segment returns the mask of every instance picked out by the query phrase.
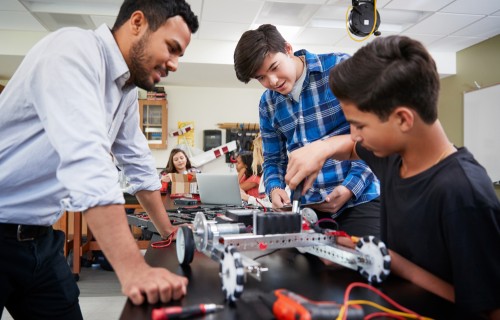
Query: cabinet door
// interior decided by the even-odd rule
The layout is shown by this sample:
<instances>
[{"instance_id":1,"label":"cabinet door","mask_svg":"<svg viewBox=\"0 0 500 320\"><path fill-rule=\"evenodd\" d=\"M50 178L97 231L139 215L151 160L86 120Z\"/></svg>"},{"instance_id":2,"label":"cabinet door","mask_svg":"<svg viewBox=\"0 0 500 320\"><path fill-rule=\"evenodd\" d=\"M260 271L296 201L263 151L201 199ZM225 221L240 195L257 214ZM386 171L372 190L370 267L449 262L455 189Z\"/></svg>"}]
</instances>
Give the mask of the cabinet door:
<instances>
[{"instance_id":1,"label":"cabinet door","mask_svg":"<svg viewBox=\"0 0 500 320\"><path fill-rule=\"evenodd\" d=\"M151 149L165 149L167 146L167 127L168 117L167 100L139 100L140 124L141 129L147 139Z\"/></svg>"}]
</instances>

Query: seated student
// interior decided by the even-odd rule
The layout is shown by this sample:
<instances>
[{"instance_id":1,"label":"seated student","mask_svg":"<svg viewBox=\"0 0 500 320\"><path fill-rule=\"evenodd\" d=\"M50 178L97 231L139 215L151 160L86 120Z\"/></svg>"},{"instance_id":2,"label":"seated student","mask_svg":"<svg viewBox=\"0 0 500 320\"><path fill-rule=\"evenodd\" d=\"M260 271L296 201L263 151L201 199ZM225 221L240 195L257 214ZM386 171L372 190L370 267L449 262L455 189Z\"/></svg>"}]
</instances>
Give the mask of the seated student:
<instances>
[{"instance_id":1,"label":"seated student","mask_svg":"<svg viewBox=\"0 0 500 320\"><path fill-rule=\"evenodd\" d=\"M240 189L242 200L247 202L248 204L258 206L262 206L266 208L272 208L272 203L269 198L265 193L264 180L261 175L261 178L258 187L259 196L257 197L248 194L244 190ZM253 159L251 167L254 175L259 175L259 172L262 172L262 165L264 161L263 157L262 142L262 138L259 134L253 141Z\"/></svg>"},{"instance_id":2,"label":"seated student","mask_svg":"<svg viewBox=\"0 0 500 320\"><path fill-rule=\"evenodd\" d=\"M169 160L165 169L160 172L160 177L162 184L161 192L165 192L170 193L172 176L171 175L172 173L183 174L189 174L194 175L197 173L202 172L191 165L191 163L187 155L184 150L177 148L173 148L170 154Z\"/></svg>"},{"instance_id":3,"label":"seated student","mask_svg":"<svg viewBox=\"0 0 500 320\"><path fill-rule=\"evenodd\" d=\"M236 159L236 169L237 169L240 186L240 189L244 191L248 195L256 197L261 197L258 189L261 178L262 172L262 168L258 165L258 170L255 175L252 169L253 155L251 151L244 151L241 153L239 153Z\"/></svg>"},{"instance_id":4,"label":"seated student","mask_svg":"<svg viewBox=\"0 0 500 320\"><path fill-rule=\"evenodd\" d=\"M491 319L500 319L500 203L485 170L465 147L459 148L450 143L437 117L437 105L440 81L435 63L422 44L407 37L389 36L376 39L356 52L353 57L335 67L330 74L329 83L351 125L351 134L315 142L290 154L286 180L293 190L301 180L306 179L305 185L311 185L326 159L362 159L370 166L381 182L382 209L381 213L382 239L391 250L393 272L425 287L429 285L426 279L415 277L409 269L401 267L402 263L426 270L449 284L443 296L457 303L457 318L474 319L487 316Z\"/></svg>"}]
</instances>

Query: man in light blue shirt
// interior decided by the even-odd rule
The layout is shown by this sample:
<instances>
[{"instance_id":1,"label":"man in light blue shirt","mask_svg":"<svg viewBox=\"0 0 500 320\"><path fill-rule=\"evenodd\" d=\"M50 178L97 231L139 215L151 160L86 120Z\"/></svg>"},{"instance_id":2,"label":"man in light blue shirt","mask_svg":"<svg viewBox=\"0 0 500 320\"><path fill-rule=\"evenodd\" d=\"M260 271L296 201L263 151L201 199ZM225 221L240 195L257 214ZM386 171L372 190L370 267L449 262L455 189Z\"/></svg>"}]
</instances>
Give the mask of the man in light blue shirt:
<instances>
[{"instance_id":1,"label":"man in light blue shirt","mask_svg":"<svg viewBox=\"0 0 500 320\"><path fill-rule=\"evenodd\" d=\"M83 211L86 219L107 258L111 262L125 293L136 305L146 301L153 303L178 299L186 293L187 280L160 268L150 268L140 253L128 227L123 206L124 200L112 154L130 181L129 193L135 194L163 237L171 236L174 230L164 209L159 190L161 186L157 176L154 160L139 126L137 86L150 91L170 71L176 71L179 57L183 55L194 32L198 30L198 21L186 1L154 0L124 0L112 31L104 25L94 31L75 28L64 28L52 33L32 48L0 96L0 184L2 191L0 204L0 317L5 306L14 318L61 319L78 319L82 317L78 304L78 288L62 254L64 234L51 228L64 211Z\"/></svg>"}]
</instances>

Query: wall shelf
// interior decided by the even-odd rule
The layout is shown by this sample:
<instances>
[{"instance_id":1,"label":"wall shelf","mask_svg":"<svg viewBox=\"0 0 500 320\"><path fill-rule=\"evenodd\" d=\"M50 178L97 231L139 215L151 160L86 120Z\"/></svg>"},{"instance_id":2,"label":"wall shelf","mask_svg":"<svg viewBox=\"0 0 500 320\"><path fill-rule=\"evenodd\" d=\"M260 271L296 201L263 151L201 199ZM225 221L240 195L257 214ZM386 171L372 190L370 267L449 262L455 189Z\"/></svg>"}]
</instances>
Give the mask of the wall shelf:
<instances>
[{"instance_id":1,"label":"wall shelf","mask_svg":"<svg viewBox=\"0 0 500 320\"><path fill-rule=\"evenodd\" d=\"M152 149L167 149L168 111L168 103L166 99L158 100L147 100L139 99L140 125L141 129L149 143L149 147Z\"/></svg>"}]
</instances>

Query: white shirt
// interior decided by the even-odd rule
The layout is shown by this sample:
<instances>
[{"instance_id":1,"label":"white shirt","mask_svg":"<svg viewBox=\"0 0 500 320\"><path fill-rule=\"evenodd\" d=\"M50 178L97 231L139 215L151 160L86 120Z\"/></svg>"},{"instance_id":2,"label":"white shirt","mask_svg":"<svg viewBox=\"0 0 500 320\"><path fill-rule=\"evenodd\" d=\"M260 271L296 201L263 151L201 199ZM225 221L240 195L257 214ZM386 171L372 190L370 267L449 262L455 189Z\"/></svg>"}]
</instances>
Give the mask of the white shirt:
<instances>
[{"instance_id":1,"label":"white shirt","mask_svg":"<svg viewBox=\"0 0 500 320\"><path fill-rule=\"evenodd\" d=\"M133 194L140 190L158 190L162 186L158 180L154 161L145 138L140 129L136 87L122 88L131 74L109 29L104 25L94 31L72 28L64 28L50 34L32 48L0 96L0 223L12 223L38 225L52 225L64 211L81 211L97 206L125 203L119 183L117 170L111 157L112 153L128 178L131 186L127 191Z\"/></svg>"}]
</instances>

